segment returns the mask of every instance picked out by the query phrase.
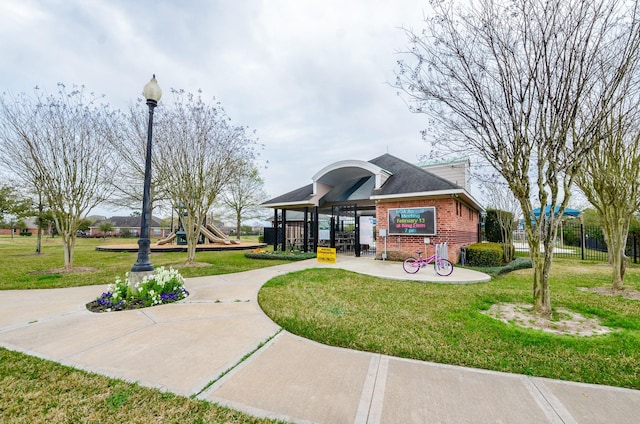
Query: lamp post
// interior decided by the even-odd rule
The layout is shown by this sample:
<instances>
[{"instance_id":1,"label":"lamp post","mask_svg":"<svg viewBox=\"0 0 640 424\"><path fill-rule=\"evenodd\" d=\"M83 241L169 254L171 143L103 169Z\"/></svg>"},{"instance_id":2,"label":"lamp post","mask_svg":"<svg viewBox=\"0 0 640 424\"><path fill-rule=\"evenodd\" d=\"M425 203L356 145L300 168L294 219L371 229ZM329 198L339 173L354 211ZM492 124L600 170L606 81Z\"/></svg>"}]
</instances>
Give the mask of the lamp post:
<instances>
[{"instance_id":1,"label":"lamp post","mask_svg":"<svg viewBox=\"0 0 640 424\"><path fill-rule=\"evenodd\" d=\"M138 242L139 247L138 252L137 262L132 266L130 274L130 282L135 292L135 284L141 281L147 275L153 274L154 269L149 259L150 248L149 227L151 220L150 212L151 170L152 138L153 116L154 110L162 95L162 91L157 83L154 74L152 79L144 86L143 92L149 111L145 166L143 197L140 232L140 236Z\"/></svg>"}]
</instances>

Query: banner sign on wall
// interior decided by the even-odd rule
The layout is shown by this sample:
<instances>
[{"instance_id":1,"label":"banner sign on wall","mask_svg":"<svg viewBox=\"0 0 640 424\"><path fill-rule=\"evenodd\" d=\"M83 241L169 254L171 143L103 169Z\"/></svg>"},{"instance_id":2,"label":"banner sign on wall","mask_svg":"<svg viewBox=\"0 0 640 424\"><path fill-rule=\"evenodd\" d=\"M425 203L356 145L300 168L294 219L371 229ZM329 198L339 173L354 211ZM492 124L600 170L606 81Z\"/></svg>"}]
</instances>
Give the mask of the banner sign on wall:
<instances>
[{"instance_id":1,"label":"banner sign on wall","mask_svg":"<svg viewBox=\"0 0 640 424\"><path fill-rule=\"evenodd\" d=\"M388 222L389 234L400 235L436 235L436 220L435 207L425 207L423 208L401 208L388 210Z\"/></svg>"}]
</instances>

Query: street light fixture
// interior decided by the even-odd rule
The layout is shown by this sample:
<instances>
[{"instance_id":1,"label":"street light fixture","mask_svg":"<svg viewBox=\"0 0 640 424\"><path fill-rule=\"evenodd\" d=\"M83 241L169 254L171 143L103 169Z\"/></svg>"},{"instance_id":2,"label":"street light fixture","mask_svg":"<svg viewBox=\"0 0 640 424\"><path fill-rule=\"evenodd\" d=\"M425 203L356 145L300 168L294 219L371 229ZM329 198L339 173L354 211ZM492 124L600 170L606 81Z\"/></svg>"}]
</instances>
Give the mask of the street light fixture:
<instances>
[{"instance_id":1,"label":"street light fixture","mask_svg":"<svg viewBox=\"0 0 640 424\"><path fill-rule=\"evenodd\" d=\"M138 255L137 262L132 266L130 274L130 281L134 290L134 284L141 281L147 275L153 274L154 269L149 259L150 248L149 225L151 221L150 202L152 140L153 116L154 110L162 95L162 91L157 83L154 74L152 79L144 86L143 92L149 111L145 166L142 213L140 231Z\"/></svg>"}]
</instances>

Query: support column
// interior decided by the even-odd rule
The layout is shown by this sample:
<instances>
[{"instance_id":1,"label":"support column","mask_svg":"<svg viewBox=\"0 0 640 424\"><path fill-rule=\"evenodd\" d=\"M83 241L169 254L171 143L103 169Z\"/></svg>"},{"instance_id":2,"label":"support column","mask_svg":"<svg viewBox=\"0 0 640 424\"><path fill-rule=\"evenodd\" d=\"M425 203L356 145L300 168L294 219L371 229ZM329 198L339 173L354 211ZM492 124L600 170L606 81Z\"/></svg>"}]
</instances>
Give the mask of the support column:
<instances>
[{"instance_id":1,"label":"support column","mask_svg":"<svg viewBox=\"0 0 640 424\"><path fill-rule=\"evenodd\" d=\"M277 250L278 242L279 229L278 228L278 208L274 209L274 217L273 221L274 235L273 248L274 252Z\"/></svg>"},{"instance_id":2,"label":"support column","mask_svg":"<svg viewBox=\"0 0 640 424\"><path fill-rule=\"evenodd\" d=\"M304 231L303 238L303 250L305 253L308 252L309 233L308 216L309 212L308 207L304 207L304 214L303 223L304 221L303 230Z\"/></svg>"},{"instance_id":3,"label":"support column","mask_svg":"<svg viewBox=\"0 0 640 424\"><path fill-rule=\"evenodd\" d=\"M313 253L317 253L318 244L319 236L319 211L317 206L316 205L313 209L313 222L312 226L313 242Z\"/></svg>"},{"instance_id":4,"label":"support column","mask_svg":"<svg viewBox=\"0 0 640 424\"><path fill-rule=\"evenodd\" d=\"M361 247L359 239L360 239L360 224L358 214L357 204L354 204L354 208L355 230L354 234L355 240L354 239L355 252L355 256L360 258L361 254Z\"/></svg>"},{"instance_id":5,"label":"support column","mask_svg":"<svg viewBox=\"0 0 640 424\"><path fill-rule=\"evenodd\" d=\"M286 209L282 209L282 241L281 248L282 252L286 252L286 245L287 239L286 234L287 236L286 227Z\"/></svg>"},{"instance_id":6,"label":"support column","mask_svg":"<svg viewBox=\"0 0 640 424\"><path fill-rule=\"evenodd\" d=\"M330 219L330 247L335 249L336 245L335 234L336 233L335 222L335 217L332 215Z\"/></svg>"}]
</instances>

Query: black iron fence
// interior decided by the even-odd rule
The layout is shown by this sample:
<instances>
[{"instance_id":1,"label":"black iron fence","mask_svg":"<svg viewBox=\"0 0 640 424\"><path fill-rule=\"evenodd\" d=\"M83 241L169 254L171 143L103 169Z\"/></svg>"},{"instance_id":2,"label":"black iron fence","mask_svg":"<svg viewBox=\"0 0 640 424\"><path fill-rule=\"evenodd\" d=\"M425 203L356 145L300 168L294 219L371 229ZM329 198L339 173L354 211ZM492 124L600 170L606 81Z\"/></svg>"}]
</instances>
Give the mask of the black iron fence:
<instances>
[{"instance_id":1,"label":"black iron fence","mask_svg":"<svg viewBox=\"0 0 640 424\"><path fill-rule=\"evenodd\" d=\"M558 232L554 245L554 256L559 257L565 257L585 260L608 261L608 256L607 247L601 227L597 226L584 225L577 222L563 222L559 228ZM640 232L630 232L628 236L626 251L626 255L636 264L640 261ZM517 252L528 252L529 247L524 230L514 231L514 243Z\"/></svg>"}]
</instances>

